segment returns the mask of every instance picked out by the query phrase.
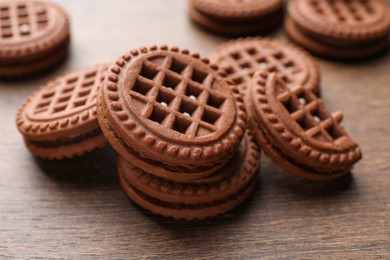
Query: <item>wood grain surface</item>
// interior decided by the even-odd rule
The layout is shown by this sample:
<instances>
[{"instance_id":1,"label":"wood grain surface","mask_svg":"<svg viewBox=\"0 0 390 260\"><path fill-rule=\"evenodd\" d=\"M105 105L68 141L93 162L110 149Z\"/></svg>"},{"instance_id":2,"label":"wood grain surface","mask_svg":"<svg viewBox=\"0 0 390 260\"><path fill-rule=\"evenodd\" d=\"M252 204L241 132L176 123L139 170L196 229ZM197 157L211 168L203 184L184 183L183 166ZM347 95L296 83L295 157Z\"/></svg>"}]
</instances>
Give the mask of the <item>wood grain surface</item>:
<instances>
[{"instance_id":1,"label":"wood grain surface","mask_svg":"<svg viewBox=\"0 0 390 260\"><path fill-rule=\"evenodd\" d=\"M362 146L364 158L354 169L351 175L336 182L323 184L304 181L291 176L263 158L261 170L261 181L252 198L234 211L216 218L198 222L175 221L152 215L133 204L122 192L117 177L115 152L108 147L79 159L57 162L51 162L35 159L26 149L14 123L16 111L25 98L41 85L56 76L72 70L96 63L110 61L130 49L144 45L165 43L187 48L207 55L220 43L227 40L198 30L187 20L185 0L98 0L92 1L64 0L59 2L69 13L72 20L72 52L65 64L51 72L37 78L12 82L0 81L0 258L67 258L78 259L97 258L216 259L238 258L287 259L390 259L390 54L360 63L340 63L318 59L322 75L322 93L326 104L331 111L342 110L345 115L344 126ZM272 37L286 39L281 27Z\"/></svg>"}]
</instances>

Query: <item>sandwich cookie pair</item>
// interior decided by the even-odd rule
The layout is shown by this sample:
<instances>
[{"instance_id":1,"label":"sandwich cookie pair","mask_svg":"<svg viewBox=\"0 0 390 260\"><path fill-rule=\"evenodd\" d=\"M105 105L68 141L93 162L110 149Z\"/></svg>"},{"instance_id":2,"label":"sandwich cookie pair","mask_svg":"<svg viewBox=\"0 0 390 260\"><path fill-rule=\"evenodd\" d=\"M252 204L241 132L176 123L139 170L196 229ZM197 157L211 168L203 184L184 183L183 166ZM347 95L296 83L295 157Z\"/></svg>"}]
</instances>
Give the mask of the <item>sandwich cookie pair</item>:
<instances>
[{"instance_id":1,"label":"sandwich cookie pair","mask_svg":"<svg viewBox=\"0 0 390 260\"><path fill-rule=\"evenodd\" d=\"M26 100L20 109L17 115L17 127L24 137L25 142L29 150L36 156L47 159L59 159L70 158L81 155L96 148L104 146L106 142L98 124L96 108L96 102L98 90L108 68L109 64L103 64L70 73L51 82L41 88Z\"/></svg>"},{"instance_id":2,"label":"sandwich cookie pair","mask_svg":"<svg viewBox=\"0 0 390 260\"><path fill-rule=\"evenodd\" d=\"M348 173L356 162L360 160L362 155L359 145L352 140L340 124L343 117L341 112L330 114L324 105L322 100L315 95L312 90L301 86L287 87L284 81L279 78L277 74L260 71L255 73L246 94L246 103L248 107L249 123L258 142L266 154L278 165L293 174L310 180L323 181L336 179Z\"/></svg>"},{"instance_id":3,"label":"sandwich cookie pair","mask_svg":"<svg viewBox=\"0 0 390 260\"><path fill-rule=\"evenodd\" d=\"M43 1L33 0L29 1L19 0L6 0L0 2L0 78L12 78L30 75L49 69L64 60L68 52L70 39L69 18L63 9L55 4Z\"/></svg>"},{"instance_id":4,"label":"sandwich cookie pair","mask_svg":"<svg viewBox=\"0 0 390 260\"><path fill-rule=\"evenodd\" d=\"M118 164L120 177L123 189L132 200L154 213L175 218L199 219L220 214L235 207L252 193L257 179L259 149L248 134L245 140L242 144L246 129L246 113L243 99L235 85L227 79L227 75L215 65L210 65L208 59L201 59L198 54L192 54L187 50L181 50L175 47L161 46L153 46L133 50L119 58L110 68L109 73L103 83L98 104L98 118L104 135L121 157ZM224 192L226 186L234 185L234 189ZM231 166L240 164L245 170ZM241 175L247 176L242 180Z\"/></svg>"}]
</instances>

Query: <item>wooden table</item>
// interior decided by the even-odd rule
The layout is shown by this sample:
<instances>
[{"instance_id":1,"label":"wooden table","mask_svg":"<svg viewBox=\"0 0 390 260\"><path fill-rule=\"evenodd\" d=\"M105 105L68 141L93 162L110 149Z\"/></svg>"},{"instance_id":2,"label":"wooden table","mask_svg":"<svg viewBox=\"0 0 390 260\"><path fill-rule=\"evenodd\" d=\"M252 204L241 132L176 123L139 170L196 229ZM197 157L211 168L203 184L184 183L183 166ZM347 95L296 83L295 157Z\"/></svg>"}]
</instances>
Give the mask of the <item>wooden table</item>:
<instances>
[{"instance_id":1,"label":"wooden table","mask_svg":"<svg viewBox=\"0 0 390 260\"><path fill-rule=\"evenodd\" d=\"M36 159L27 151L15 126L15 114L22 101L38 87L54 77L77 68L100 62L111 61L128 50L144 45L167 43L188 48L206 55L225 39L204 32L192 26L186 17L184 0L155 0L143 1L131 0L90 1L70 0L61 2L72 18L73 33L72 52L66 63L58 69L38 78L15 82L0 82L0 258L62 257L67 258L165 258L169 259L188 258L236 258L295 259L299 258L356 259L390 259L390 55L360 63L345 64L318 59L322 75L322 86L325 103L331 111L342 110L345 115L344 126L361 145L364 153L364 159L356 165L351 176L337 182L324 184L307 182L291 176L272 164L268 159L263 158L261 170L261 183L252 198L237 209L220 217L199 222L181 222L152 215L133 204L121 191L116 172L116 154L108 147L79 159L59 162L49 162ZM281 29L272 36L286 38Z\"/></svg>"}]
</instances>

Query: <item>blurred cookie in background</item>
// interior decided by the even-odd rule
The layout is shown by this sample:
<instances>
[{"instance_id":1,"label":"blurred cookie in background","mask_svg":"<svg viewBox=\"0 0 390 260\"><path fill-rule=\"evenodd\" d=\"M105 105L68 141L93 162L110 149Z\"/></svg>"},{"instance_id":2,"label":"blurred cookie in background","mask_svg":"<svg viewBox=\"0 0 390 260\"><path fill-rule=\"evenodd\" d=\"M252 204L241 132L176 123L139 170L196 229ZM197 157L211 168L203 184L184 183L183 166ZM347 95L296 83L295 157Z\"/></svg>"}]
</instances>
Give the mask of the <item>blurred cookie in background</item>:
<instances>
[{"instance_id":1,"label":"blurred cookie in background","mask_svg":"<svg viewBox=\"0 0 390 260\"><path fill-rule=\"evenodd\" d=\"M21 1L8 0L0 2L0 78L15 78L35 74L48 69L58 64L66 58L69 49L70 37L69 18L63 9L57 5L46 1Z\"/></svg>"},{"instance_id":2,"label":"blurred cookie in background","mask_svg":"<svg viewBox=\"0 0 390 260\"><path fill-rule=\"evenodd\" d=\"M232 0L227 1L213 0L188 0L188 12L191 20L204 29L213 33L229 36L238 36L255 35L267 32L277 27L283 20L283 0L250 0L246 1Z\"/></svg>"}]
</instances>

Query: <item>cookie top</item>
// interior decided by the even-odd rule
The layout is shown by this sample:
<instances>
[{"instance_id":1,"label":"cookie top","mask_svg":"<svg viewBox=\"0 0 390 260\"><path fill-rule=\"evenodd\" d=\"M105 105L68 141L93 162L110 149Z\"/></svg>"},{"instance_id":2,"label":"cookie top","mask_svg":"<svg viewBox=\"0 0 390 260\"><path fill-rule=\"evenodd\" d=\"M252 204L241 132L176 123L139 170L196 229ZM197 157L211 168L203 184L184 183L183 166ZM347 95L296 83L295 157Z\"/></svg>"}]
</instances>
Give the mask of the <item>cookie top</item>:
<instances>
[{"instance_id":1,"label":"cookie top","mask_svg":"<svg viewBox=\"0 0 390 260\"><path fill-rule=\"evenodd\" d=\"M142 156L172 165L193 166L208 165L222 160L234 152L243 136L246 122L246 113L242 98L237 88L216 65L209 65L208 59L201 59L198 54L192 54L187 50L180 50L176 47L169 48L163 45L159 47L155 46L136 49L121 57L110 68L109 74L102 85L99 103L99 119L104 118L124 142ZM118 140L108 140L115 147ZM106 125L101 123L102 129Z\"/></svg>"},{"instance_id":2,"label":"cookie top","mask_svg":"<svg viewBox=\"0 0 390 260\"><path fill-rule=\"evenodd\" d=\"M166 180L147 173L135 167L128 163L122 158L119 159L119 167L128 182L137 189L148 195L168 202L192 204L205 203L221 200L238 192L250 183L257 174L260 164L260 149L256 144L251 134L247 133L243 139L237 152L227 165L212 176L197 180L185 183L175 182Z\"/></svg>"},{"instance_id":3,"label":"cookie top","mask_svg":"<svg viewBox=\"0 0 390 260\"><path fill-rule=\"evenodd\" d=\"M95 129L99 127L96 115L96 102L98 90L106 72L109 64L103 64L92 67L79 70L58 78L44 86L27 99L19 110L17 117L17 123L19 131L28 139L37 141L42 140L65 138L76 136Z\"/></svg>"},{"instance_id":4,"label":"cookie top","mask_svg":"<svg viewBox=\"0 0 390 260\"><path fill-rule=\"evenodd\" d=\"M358 144L353 141L339 124L342 119L342 112L330 114L324 106L323 101L316 96L313 92L305 88L298 86L292 89L285 86L284 82L277 77L274 73L257 72L254 76L251 86L248 90L249 94L247 97L250 108L252 121L263 129L264 133L274 146L280 151L297 163L316 170L320 172L334 172L349 168L361 158L361 152Z\"/></svg>"},{"instance_id":5,"label":"cookie top","mask_svg":"<svg viewBox=\"0 0 390 260\"><path fill-rule=\"evenodd\" d=\"M308 31L315 34L336 39L340 39L352 41L374 39L383 37L389 33L390 29L390 10L388 5L382 0L297 0L290 0L288 7L288 12L291 18L302 27Z\"/></svg>"},{"instance_id":6,"label":"cookie top","mask_svg":"<svg viewBox=\"0 0 390 260\"><path fill-rule=\"evenodd\" d=\"M315 93L319 93L319 85L320 77L319 70L316 64L309 54L294 45L277 40L257 37L249 37L230 41L222 45L215 50L211 56L211 61L217 64L226 71L230 79L234 81L244 93L253 75L258 70L266 70L269 72L277 72L282 79L290 85L301 85L308 89L312 89Z\"/></svg>"},{"instance_id":7,"label":"cookie top","mask_svg":"<svg viewBox=\"0 0 390 260\"><path fill-rule=\"evenodd\" d=\"M276 11L282 8L283 4L283 0L269 0L265 1L253 0L226 0L222 1L218 0L190 0L189 3L195 8L199 11L209 16L221 19L234 20L243 20L254 19L259 17Z\"/></svg>"},{"instance_id":8,"label":"cookie top","mask_svg":"<svg viewBox=\"0 0 390 260\"><path fill-rule=\"evenodd\" d=\"M46 50L61 43L69 37L69 23L68 18L64 10L58 6L52 3L42 1L28 0L6 0L0 2L0 59L14 58L18 58L36 54Z\"/></svg>"}]
</instances>

